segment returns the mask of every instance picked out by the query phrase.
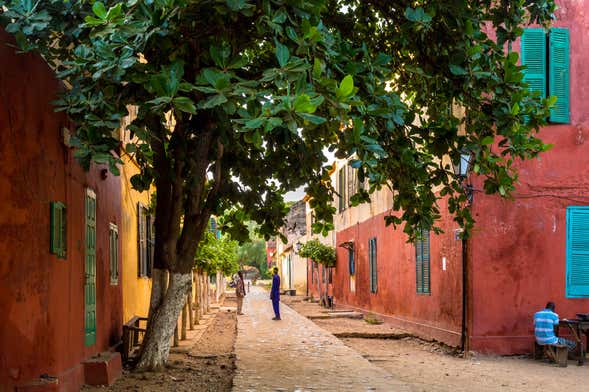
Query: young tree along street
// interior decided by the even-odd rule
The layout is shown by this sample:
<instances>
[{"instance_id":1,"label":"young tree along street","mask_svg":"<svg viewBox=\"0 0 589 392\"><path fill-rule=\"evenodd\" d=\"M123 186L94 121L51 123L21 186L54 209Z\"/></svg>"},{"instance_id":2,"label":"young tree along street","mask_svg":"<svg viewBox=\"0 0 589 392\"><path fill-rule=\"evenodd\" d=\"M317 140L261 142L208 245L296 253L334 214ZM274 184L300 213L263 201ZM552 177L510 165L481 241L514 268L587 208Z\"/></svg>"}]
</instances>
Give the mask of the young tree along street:
<instances>
[{"instance_id":1,"label":"young tree along street","mask_svg":"<svg viewBox=\"0 0 589 392\"><path fill-rule=\"evenodd\" d=\"M0 0L0 23L14 35L21 50L40 52L65 85L55 109L65 111L76 125L71 143L82 166L89 169L91 162L109 164L113 174L119 174L117 149L133 155L142 171L131 179L137 191L156 185L154 281L149 322L138 367L144 369L162 368L167 359L170 341L191 280L191 272L211 215L224 215L224 230L237 240L247 237L246 219L256 221L262 234L275 235L287 211L282 196L305 184L317 219L313 230L328 232L334 212L326 150L341 158L356 154L352 164L360 181L369 185L352 198L355 204L368 200L370 192L388 186L394 191L394 204L387 223L402 224L412 240L420 228L435 228L439 198L446 197L457 221L468 229L473 225L463 189L451 166L465 149L473 156L473 171L485 178L484 192L509 196L517 180L514 161L532 158L549 148L534 135L547 117L552 98L543 99L527 91L517 53L503 50L522 34L522 25L533 22L547 24L555 7L552 1L517 0L446 2L435 1L333 0L194 0L62 1ZM129 127L135 141L122 147L113 134L133 106L138 113ZM167 291L162 279L169 273Z\"/></svg>"}]
</instances>

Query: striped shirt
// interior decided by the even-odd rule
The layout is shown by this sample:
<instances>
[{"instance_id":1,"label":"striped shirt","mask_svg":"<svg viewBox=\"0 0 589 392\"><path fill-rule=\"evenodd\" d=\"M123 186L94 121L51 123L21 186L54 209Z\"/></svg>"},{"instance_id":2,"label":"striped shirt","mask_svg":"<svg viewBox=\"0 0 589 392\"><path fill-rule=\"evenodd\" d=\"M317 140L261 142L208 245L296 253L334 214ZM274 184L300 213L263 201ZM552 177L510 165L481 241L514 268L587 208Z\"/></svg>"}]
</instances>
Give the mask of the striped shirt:
<instances>
[{"instance_id":1,"label":"striped shirt","mask_svg":"<svg viewBox=\"0 0 589 392\"><path fill-rule=\"evenodd\" d=\"M552 344L556 344L558 340L554 333L554 326L559 324L559 316L555 313L548 309L545 309L534 314L534 318L535 336L537 343L541 345Z\"/></svg>"}]
</instances>

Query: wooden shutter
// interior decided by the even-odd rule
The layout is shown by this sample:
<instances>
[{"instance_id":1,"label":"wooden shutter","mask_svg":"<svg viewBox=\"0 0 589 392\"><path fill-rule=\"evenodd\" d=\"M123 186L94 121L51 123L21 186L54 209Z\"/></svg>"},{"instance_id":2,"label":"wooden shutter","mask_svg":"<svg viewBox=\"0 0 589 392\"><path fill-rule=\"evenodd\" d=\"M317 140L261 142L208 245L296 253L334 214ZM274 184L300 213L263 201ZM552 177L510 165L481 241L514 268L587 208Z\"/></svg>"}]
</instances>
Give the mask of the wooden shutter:
<instances>
[{"instance_id":1,"label":"wooden shutter","mask_svg":"<svg viewBox=\"0 0 589 392\"><path fill-rule=\"evenodd\" d=\"M118 284L119 273L118 262L118 229L115 224L111 223L109 230L109 245L110 267L110 283L114 285Z\"/></svg>"},{"instance_id":2,"label":"wooden shutter","mask_svg":"<svg viewBox=\"0 0 589 392\"><path fill-rule=\"evenodd\" d=\"M347 188L347 199L346 206L351 206L351 196L355 195L354 184L354 170L348 163L346 166Z\"/></svg>"},{"instance_id":3,"label":"wooden shutter","mask_svg":"<svg viewBox=\"0 0 589 392\"><path fill-rule=\"evenodd\" d=\"M529 91L539 91L542 98L546 98L546 87L547 83L546 78L546 34L543 28L529 28L524 30L521 40L521 51L522 65L525 65L527 68L523 70L524 76L524 80L528 85Z\"/></svg>"},{"instance_id":4,"label":"wooden shutter","mask_svg":"<svg viewBox=\"0 0 589 392\"><path fill-rule=\"evenodd\" d=\"M50 202L50 253L55 254L59 258L65 259L67 251L66 211L66 208L64 204L60 202Z\"/></svg>"},{"instance_id":5,"label":"wooden shutter","mask_svg":"<svg viewBox=\"0 0 589 392\"><path fill-rule=\"evenodd\" d=\"M550 112L550 121L556 123L570 123L569 74L569 30L565 28L551 28L549 36L549 95L556 96L557 100Z\"/></svg>"},{"instance_id":6,"label":"wooden shutter","mask_svg":"<svg viewBox=\"0 0 589 392\"><path fill-rule=\"evenodd\" d=\"M145 265L145 275L151 278L154 262L155 238L155 234L154 217L150 215L145 215L146 235L146 247L145 256L146 260Z\"/></svg>"},{"instance_id":7,"label":"wooden shutter","mask_svg":"<svg viewBox=\"0 0 589 392\"><path fill-rule=\"evenodd\" d=\"M377 292L377 251L376 238L369 239L369 255L370 277L370 286L372 294Z\"/></svg>"},{"instance_id":8,"label":"wooden shutter","mask_svg":"<svg viewBox=\"0 0 589 392\"><path fill-rule=\"evenodd\" d=\"M138 246L138 276L141 277L146 276L147 272L146 265L147 260L146 259L147 254L146 247L146 218L143 205L140 203L138 203L137 208L138 230L137 236Z\"/></svg>"},{"instance_id":9,"label":"wooden shutter","mask_svg":"<svg viewBox=\"0 0 589 392\"><path fill-rule=\"evenodd\" d=\"M422 230L421 235L422 237L415 242L416 256L416 292L420 294L430 294L430 233L426 230Z\"/></svg>"},{"instance_id":10,"label":"wooden shutter","mask_svg":"<svg viewBox=\"0 0 589 392\"><path fill-rule=\"evenodd\" d=\"M344 168L341 168L338 172L338 188L339 198L338 196L339 204L338 211L341 212L345 209L344 204L345 206L345 191L344 193L345 185L345 173Z\"/></svg>"},{"instance_id":11,"label":"wooden shutter","mask_svg":"<svg viewBox=\"0 0 589 392\"><path fill-rule=\"evenodd\" d=\"M85 345L89 346L96 343L96 195L91 189L87 189L85 200L85 225L86 229L85 268L85 282L84 286L85 298Z\"/></svg>"},{"instance_id":12,"label":"wooden shutter","mask_svg":"<svg viewBox=\"0 0 589 392\"><path fill-rule=\"evenodd\" d=\"M348 249L349 269L349 273L350 275L354 275L355 273L355 265L354 252L354 248L350 249Z\"/></svg>"},{"instance_id":13,"label":"wooden shutter","mask_svg":"<svg viewBox=\"0 0 589 392\"><path fill-rule=\"evenodd\" d=\"M583 297L589 297L589 207L568 207L567 212L566 275L566 293L568 298Z\"/></svg>"}]
</instances>

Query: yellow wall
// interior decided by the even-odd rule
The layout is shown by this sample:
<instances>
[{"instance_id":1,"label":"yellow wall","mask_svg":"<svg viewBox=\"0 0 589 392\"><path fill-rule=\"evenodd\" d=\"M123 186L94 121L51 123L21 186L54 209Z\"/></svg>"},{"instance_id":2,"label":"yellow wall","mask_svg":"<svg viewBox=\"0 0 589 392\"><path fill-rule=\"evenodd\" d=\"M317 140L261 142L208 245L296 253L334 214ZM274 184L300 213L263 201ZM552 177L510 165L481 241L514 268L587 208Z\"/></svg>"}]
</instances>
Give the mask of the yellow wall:
<instances>
[{"instance_id":1,"label":"yellow wall","mask_svg":"<svg viewBox=\"0 0 589 392\"><path fill-rule=\"evenodd\" d=\"M123 301L123 322L126 322L135 315L147 318L151 289L151 279L146 277L138 277L138 213L137 209L139 201L146 206L150 206L150 192L147 191L140 193L133 189L130 182L132 176L139 173L139 168L133 159L123 150L120 155L123 162L120 179L122 187L122 226L119 233L122 243L121 253L122 257L122 279ZM129 141L128 132L122 132L123 147ZM133 116L134 108L130 108L131 116ZM125 120L122 129L124 129Z\"/></svg>"}]
</instances>

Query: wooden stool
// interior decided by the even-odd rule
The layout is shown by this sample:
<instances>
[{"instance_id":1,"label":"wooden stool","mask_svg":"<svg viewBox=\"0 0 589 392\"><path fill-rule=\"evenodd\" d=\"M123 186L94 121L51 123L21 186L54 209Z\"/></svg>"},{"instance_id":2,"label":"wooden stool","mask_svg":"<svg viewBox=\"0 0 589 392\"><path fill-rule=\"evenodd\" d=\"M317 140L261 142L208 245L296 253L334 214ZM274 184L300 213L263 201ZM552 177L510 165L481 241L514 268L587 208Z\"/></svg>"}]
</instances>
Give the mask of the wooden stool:
<instances>
[{"instance_id":1,"label":"wooden stool","mask_svg":"<svg viewBox=\"0 0 589 392\"><path fill-rule=\"evenodd\" d=\"M543 358L544 356L548 357L551 361L555 362L559 367L568 367L568 346L566 345L558 344L540 345L535 341L534 344L534 359L538 360Z\"/></svg>"}]
</instances>

